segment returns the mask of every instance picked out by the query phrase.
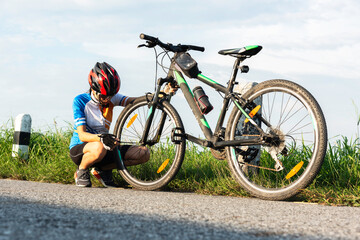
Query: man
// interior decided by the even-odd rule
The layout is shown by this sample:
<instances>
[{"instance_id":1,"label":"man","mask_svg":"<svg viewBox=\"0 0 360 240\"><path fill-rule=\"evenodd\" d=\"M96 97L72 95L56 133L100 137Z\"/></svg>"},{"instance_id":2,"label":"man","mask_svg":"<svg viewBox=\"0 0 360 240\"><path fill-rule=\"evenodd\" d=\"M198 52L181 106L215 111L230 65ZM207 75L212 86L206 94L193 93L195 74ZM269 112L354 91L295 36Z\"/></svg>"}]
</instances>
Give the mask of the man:
<instances>
[{"instance_id":1,"label":"man","mask_svg":"<svg viewBox=\"0 0 360 240\"><path fill-rule=\"evenodd\" d=\"M84 187L91 187L89 168L93 167L91 173L106 187L116 187L112 175L112 169L116 168L116 159L119 158L119 151L124 162L125 166L140 164L149 160L150 156L149 150L144 146L139 146L119 145L118 139L113 135L109 133L110 125L112 121L113 106L125 106L133 102L136 98L128 97L118 93L121 83L119 75L113 67L106 62L100 63L98 61L90 72L88 78L90 89L88 93L81 94L75 97L73 104L74 119L75 121L73 134L70 145L70 156L73 161L78 167L75 173L75 181L77 186Z\"/></svg>"}]
</instances>

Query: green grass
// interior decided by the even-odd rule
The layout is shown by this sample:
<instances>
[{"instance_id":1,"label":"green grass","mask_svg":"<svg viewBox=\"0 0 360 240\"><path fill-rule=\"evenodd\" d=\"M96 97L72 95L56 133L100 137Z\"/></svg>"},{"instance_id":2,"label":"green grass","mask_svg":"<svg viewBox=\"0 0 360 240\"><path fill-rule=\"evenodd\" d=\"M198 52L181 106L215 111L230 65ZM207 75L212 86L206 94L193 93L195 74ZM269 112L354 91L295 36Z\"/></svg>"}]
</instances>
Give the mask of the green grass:
<instances>
[{"instance_id":1,"label":"green grass","mask_svg":"<svg viewBox=\"0 0 360 240\"><path fill-rule=\"evenodd\" d=\"M328 146L328 150L321 170L312 185L304 191L304 195L311 200L312 198L317 199L318 202L330 204L343 205L360 206L360 150L359 139L352 141L345 137L341 140L337 140L335 144Z\"/></svg>"},{"instance_id":2,"label":"green grass","mask_svg":"<svg viewBox=\"0 0 360 240\"><path fill-rule=\"evenodd\" d=\"M43 132L33 131L31 135L29 159L25 160L11 157L14 129L3 125L0 129L0 178L5 178L45 182L54 182L68 184L74 184L73 176L76 166L70 159L68 146L72 134L70 129L64 130L54 130ZM360 156L359 139L351 140L344 137L329 146L324 163L320 172L312 184L290 201L312 202L331 205L360 206ZM212 156L210 151L192 144L188 144L183 165L175 179L168 185L167 189L173 191L193 192L202 194L240 196L250 196L232 179L226 160L222 161L217 160ZM119 175L115 179L122 185L126 185ZM95 186L100 186L93 181Z\"/></svg>"},{"instance_id":3,"label":"green grass","mask_svg":"<svg viewBox=\"0 0 360 240\"><path fill-rule=\"evenodd\" d=\"M0 178L10 178L24 180L48 182L52 182L73 183L73 177L75 166L71 161L69 157L69 151L68 146L71 135L70 131L61 132L63 131L49 131L45 133L35 132L31 134L29 149L29 160L23 160L19 158L13 158L11 153L12 149L13 137L14 130L12 128L8 129L1 128L0 131Z\"/></svg>"},{"instance_id":4,"label":"green grass","mask_svg":"<svg viewBox=\"0 0 360 240\"><path fill-rule=\"evenodd\" d=\"M181 169L174 180L168 185L172 190L194 192L205 194L216 195L248 196L249 196L232 178L226 160L220 161L214 158L209 150L205 150L202 148L192 144L188 144L183 164Z\"/></svg>"}]
</instances>

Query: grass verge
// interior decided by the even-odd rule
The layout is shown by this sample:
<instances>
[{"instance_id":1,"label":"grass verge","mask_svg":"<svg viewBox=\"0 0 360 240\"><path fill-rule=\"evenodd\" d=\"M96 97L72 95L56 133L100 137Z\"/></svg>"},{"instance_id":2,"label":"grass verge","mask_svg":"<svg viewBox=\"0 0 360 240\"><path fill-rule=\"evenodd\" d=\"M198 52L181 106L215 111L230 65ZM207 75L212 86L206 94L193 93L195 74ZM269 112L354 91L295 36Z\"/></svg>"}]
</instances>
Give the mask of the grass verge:
<instances>
[{"instance_id":1,"label":"grass verge","mask_svg":"<svg viewBox=\"0 0 360 240\"><path fill-rule=\"evenodd\" d=\"M14 130L10 127L0 127L0 178L6 178L45 182L54 182L68 184L74 184L73 175L76 167L70 159L68 146L71 136L71 130L54 130L43 133L34 131L31 135L29 150L29 159L25 161L11 156ZM359 138L353 141L343 137L334 144L329 146L324 163L320 172L312 184L290 201L298 201L333 205L360 206L360 188L359 184L360 174L360 159ZM209 150L200 148L192 144L187 150L182 167L175 179L168 186L168 190L175 191L192 192L211 195L250 196L232 178L226 162L217 160L212 156ZM122 186L127 185L118 175L116 179ZM95 187L99 185L93 181Z\"/></svg>"}]
</instances>

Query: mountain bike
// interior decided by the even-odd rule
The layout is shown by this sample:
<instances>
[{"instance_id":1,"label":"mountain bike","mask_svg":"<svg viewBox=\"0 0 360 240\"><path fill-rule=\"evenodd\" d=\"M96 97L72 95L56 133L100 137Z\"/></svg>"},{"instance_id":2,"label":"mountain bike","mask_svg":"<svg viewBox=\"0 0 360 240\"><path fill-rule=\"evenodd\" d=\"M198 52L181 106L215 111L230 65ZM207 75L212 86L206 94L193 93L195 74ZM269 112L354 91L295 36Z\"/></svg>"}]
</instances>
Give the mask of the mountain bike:
<instances>
[{"instance_id":1,"label":"mountain bike","mask_svg":"<svg viewBox=\"0 0 360 240\"><path fill-rule=\"evenodd\" d=\"M277 79L261 82L243 94L234 91L238 70L245 74L250 68L241 62L257 54L263 48L258 45L222 50L218 54L234 57L235 59L230 79L225 86L207 77L200 72L196 61L190 56L189 51L204 51L204 47L189 45L164 43L155 37L143 34L139 37L147 42L138 47L160 48L164 51L156 55L156 62L166 70L167 76L156 81L155 91L138 98L131 104L125 107L117 119L114 133L120 140L122 144L142 145L148 147L151 152L150 160L146 163L135 166L126 166L120 161L118 168L122 177L135 188L143 190L157 190L167 185L176 175L181 167L185 154L186 140L210 149L215 158L227 160L231 172L236 181L253 196L271 200L282 200L293 196L306 187L314 180L322 165L327 148L327 128L321 108L315 99L306 89L291 81ZM198 80L222 94L223 102L214 132L205 118L206 108L211 109L211 106L206 106L206 96L203 91L199 98L189 86L184 76ZM180 116L171 103L174 94L164 90L169 84L174 88L180 88L206 139L195 137L186 131ZM170 66L166 68L159 59L164 59L166 55L170 58ZM231 105L233 106L226 124L225 117Z\"/></svg>"}]
</instances>

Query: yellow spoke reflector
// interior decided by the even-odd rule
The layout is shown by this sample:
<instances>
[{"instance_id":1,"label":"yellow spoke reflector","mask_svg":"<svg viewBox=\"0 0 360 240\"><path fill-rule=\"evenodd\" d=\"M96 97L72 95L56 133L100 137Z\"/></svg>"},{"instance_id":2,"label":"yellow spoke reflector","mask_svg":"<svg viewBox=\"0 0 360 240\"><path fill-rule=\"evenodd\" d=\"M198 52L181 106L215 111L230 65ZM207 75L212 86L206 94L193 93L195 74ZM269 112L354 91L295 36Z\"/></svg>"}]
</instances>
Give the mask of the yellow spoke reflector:
<instances>
[{"instance_id":1,"label":"yellow spoke reflector","mask_svg":"<svg viewBox=\"0 0 360 240\"><path fill-rule=\"evenodd\" d=\"M290 171L286 176L286 178L287 180L294 176L302 167L304 163L302 160L301 162L300 162L291 170Z\"/></svg>"},{"instance_id":2,"label":"yellow spoke reflector","mask_svg":"<svg viewBox=\"0 0 360 240\"><path fill-rule=\"evenodd\" d=\"M127 125L126 127L128 128L132 125L136 118L137 118L138 114L135 114L130 120Z\"/></svg>"},{"instance_id":3,"label":"yellow spoke reflector","mask_svg":"<svg viewBox=\"0 0 360 240\"><path fill-rule=\"evenodd\" d=\"M158 173L162 172L165 168L169 162L170 159L166 159L161 165L158 169L157 172Z\"/></svg>"},{"instance_id":4,"label":"yellow spoke reflector","mask_svg":"<svg viewBox=\"0 0 360 240\"><path fill-rule=\"evenodd\" d=\"M261 107L260 105L257 105L249 114L250 117L253 118L257 112L258 112ZM246 118L245 120L245 124L246 123L250 120Z\"/></svg>"}]
</instances>

